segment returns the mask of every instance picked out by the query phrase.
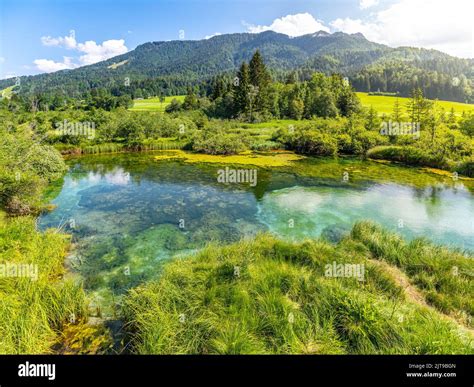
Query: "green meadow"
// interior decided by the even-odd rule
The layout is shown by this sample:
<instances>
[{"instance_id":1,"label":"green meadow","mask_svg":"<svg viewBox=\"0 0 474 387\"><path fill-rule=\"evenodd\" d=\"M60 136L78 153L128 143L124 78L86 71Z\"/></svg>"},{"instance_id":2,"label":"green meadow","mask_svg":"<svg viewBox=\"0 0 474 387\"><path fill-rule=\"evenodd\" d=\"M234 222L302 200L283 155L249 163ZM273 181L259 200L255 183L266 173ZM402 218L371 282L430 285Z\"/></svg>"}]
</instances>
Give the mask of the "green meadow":
<instances>
[{"instance_id":1,"label":"green meadow","mask_svg":"<svg viewBox=\"0 0 474 387\"><path fill-rule=\"evenodd\" d=\"M381 114L388 114L392 113L395 102L397 97L393 96L389 96L369 95L368 93L358 92L356 93L364 107L368 107L373 106L373 108ZM448 112L453 108L457 116L461 116L463 112L474 112L474 104L468 104L456 102L448 101L444 101L439 100L435 101L447 112ZM402 108L406 106L410 99L411 98L398 97L399 102Z\"/></svg>"},{"instance_id":2,"label":"green meadow","mask_svg":"<svg viewBox=\"0 0 474 387\"><path fill-rule=\"evenodd\" d=\"M370 95L368 93L360 92L356 93L364 107L368 107L373 106L380 114L384 113L388 114L392 112L397 97L388 96ZM159 97L154 97L146 99L135 99L133 106L128 110L133 111L142 111L163 112L173 99L183 102L185 97L184 95L180 95L176 96L170 96L166 97L164 102L160 102ZM448 101L436 100L440 107L444 108L447 112L454 108L456 115L460 116L464 112L474 112L474 104L470 104ZM276 127L280 127L280 124L288 125L294 123L294 120L275 120L274 125ZM401 106L405 106L410 99L405 97L398 97ZM253 128L268 127L268 122L264 123L249 125ZM4 92L9 93L6 88Z\"/></svg>"},{"instance_id":3,"label":"green meadow","mask_svg":"<svg viewBox=\"0 0 474 387\"><path fill-rule=\"evenodd\" d=\"M156 97L145 99L135 99L133 105L129 110L132 111L141 111L160 112L164 112L166 108L171 102L174 98L180 102L183 102L185 97L183 94L178 96L171 96L165 97L165 99L162 103L159 98L160 97Z\"/></svg>"}]
</instances>

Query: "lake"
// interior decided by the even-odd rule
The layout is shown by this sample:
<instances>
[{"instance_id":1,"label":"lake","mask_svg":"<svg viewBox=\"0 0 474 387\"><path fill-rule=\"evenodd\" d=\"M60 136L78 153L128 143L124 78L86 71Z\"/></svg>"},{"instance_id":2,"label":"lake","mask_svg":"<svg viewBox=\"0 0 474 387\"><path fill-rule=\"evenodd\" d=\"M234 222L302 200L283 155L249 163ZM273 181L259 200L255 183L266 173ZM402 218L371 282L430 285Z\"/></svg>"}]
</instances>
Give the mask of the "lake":
<instances>
[{"instance_id":1,"label":"lake","mask_svg":"<svg viewBox=\"0 0 474 387\"><path fill-rule=\"evenodd\" d=\"M349 231L354 222L365 219L373 220L409 239L426 237L437 243L474 251L474 184L470 181L459 180L409 168L353 159L308 159L296 162L293 167L258 168L256 184L218 182L219 173L225 166L214 164L187 163L177 160L156 161L153 156L160 152L85 156L68 160L70 168L61 186L57 186L53 203L58 207L40 217L39 228L44 229L54 227L72 235L73 247L67 262L70 272L81 280L92 298L91 313L106 316L114 315L121 295L130 288L159 275L163 262L174 256L181 257L196 251L209 242L228 243L263 232L271 232L282 238L297 240L322 236L331 241L337 241ZM255 169L248 166L228 166L234 169Z\"/></svg>"}]
</instances>

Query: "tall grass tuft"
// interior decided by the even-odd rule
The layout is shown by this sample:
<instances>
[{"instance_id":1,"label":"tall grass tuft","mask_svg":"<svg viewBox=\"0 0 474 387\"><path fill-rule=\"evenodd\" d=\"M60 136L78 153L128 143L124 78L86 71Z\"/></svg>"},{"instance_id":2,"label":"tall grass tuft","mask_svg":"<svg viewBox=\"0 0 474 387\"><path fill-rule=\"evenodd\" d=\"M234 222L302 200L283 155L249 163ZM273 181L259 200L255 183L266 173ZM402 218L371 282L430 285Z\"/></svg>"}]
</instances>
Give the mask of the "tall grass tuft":
<instances>
[{"instance_id":1,"label":"tall grass tuft","mask_svg":"<svg viewBox=\"0 0 474 387\"><path fill-rule=\"evenodd\" d=\"M39 275L35 281L32 276L13 276L11 271L0 276L0 354L39 354L52 352L52 346L58 341L58 335L63 323L79 318L85 314L85 303L84 294L79 285L67 280L63 280L64 270L64 259L68 243L67 237L53 232L40 233L36 231L34 219L25 217L10 219L0 226L0 265L13 264L26 264L37 265Z\"/></svg>"},{"instance_id":2,"label":"tall grass tuft","mask_svg":"<svg viewBox=\"0 0 474 387\"><path fill-rule=\"evenodd\" d=\"M274 354L301 353L322 354L449 353L472 353L473 336L463 326L427 305L418 303L403 294L404 290L396 281L391 265L378 265L371 255L371 251L390 254L390 263L403 262L408 265L410 257L400 256L397 250L404 242L388 233L369 238L369 230L379 230L368 224L358 224L353 231L353 235L334 245L318 240L309 240L299 243L283 242L266 233L253 240L244 240L229 246L210 245L197 255L169 262L158 280L131 290L124 300L123 313L132 349L135 353L148 354ZM354 278L337 278L326 275L325 268L334 261L366 265L365 282ZM368 248L359 242L363 235L367 236Z\"/></svg>"}]
</instances>

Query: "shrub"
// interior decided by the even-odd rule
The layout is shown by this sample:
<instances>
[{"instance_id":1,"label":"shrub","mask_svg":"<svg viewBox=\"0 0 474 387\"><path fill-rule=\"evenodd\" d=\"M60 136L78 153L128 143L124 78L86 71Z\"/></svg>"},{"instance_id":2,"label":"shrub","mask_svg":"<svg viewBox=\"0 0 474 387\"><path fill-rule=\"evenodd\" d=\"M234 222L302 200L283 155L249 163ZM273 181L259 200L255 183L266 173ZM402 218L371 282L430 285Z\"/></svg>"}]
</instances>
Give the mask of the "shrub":
<instances>
[{"instance_id":1,"label":"shrub","mask_svg":"<svg viewBox=\"0 0 474 387\"><path fill-rule=\"evenodd\" d=\"M3 132L0 141L0 206L4 206L11 215L23 215L39 211L41 202L41 194L47 183L59 179L66 170L66 166L59 152L51 146L35 143L28 133L17 132L13 134Z\"/></svg>"},{"instance_id":2,"label":"shrub","mask_svg":"<svg viewBox=\"0 0 474 387\"><path fill-rule=\"evenodd\" d=\"M303 130L298 132L293 136L291 136L288 143L289 147L299 153L310 155L323 156L333 156L337 154L337 141L335 137L330 134L322 133L316 130Z\"/></svg>"},{"instance_id":3,"label":"shrub","mask_svg":"<svg viewBox=\"0 0 474 387\"><path fill-rule=\"evenodd\" d=\"M456 169L457 172L463 175L470 177L474 177L474 159L470 159L461 163Z\"/></svg>"},{"instance_id":4,"label":"shrub","mask_svg":"<svg viewBox=\"0 0 474 387\"><path fill-rule=\"evenodd\" d=\"M226 133L222 130L212 131L210 128L202 131L196 132L195 138L193 140L192 145L192 149L197 152L216 155L217 154L228 155L242 152L248 149L248 138L239 134Z\"/></svg>"},{"instance_id":5,"label":"shrub","mask_svg":"<svg viewBox=\"0 0 474 387\"><path fill-rule=\"evenodd\" d=\"M418 166L426 166L436 168L449 168L450 166L447 161L434 156L422 149L412 146L400 147L402 146L378 146L369 150L367 154L368 157L374 159L380 159L401 162L409 165Z\"/></svg>"}]
</instances>

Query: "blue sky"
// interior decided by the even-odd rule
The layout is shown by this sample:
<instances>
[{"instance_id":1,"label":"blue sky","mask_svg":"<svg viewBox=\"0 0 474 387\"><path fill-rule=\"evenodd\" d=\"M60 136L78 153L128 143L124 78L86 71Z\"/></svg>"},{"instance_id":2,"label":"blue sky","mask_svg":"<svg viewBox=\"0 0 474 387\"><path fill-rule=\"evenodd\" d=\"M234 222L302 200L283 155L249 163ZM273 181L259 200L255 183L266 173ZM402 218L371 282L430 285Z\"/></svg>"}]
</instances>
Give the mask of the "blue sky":
<instances>
[{"instance_id":1,"label":"blue sky","mask_svg":"<svg viewBox=\"0 0 474 387\"><path fill-rule=\"evenodd\" d=\"M254 32L270 29L296 36L321 29L331 32L339 30L351 33L362 32L369 39L394 46L401 45L412 45L439 49L452 54L472 58L472 20L462 15L472 15L472 0L451 0L449 8L442 0L230 0L182 0L178 1L160 0L94 0L0 0L0 78L48 72L64 68L72 68L102 60L134 48L143 42L180 39L180 30L184 31L184 39L202 39L215 33ZM440 34L439 22L444 22L450 34ZM459 2L456 14L450 12L455 2ZM428 15L420 18L420 11Z\"/></svg>"}]
</instances>

